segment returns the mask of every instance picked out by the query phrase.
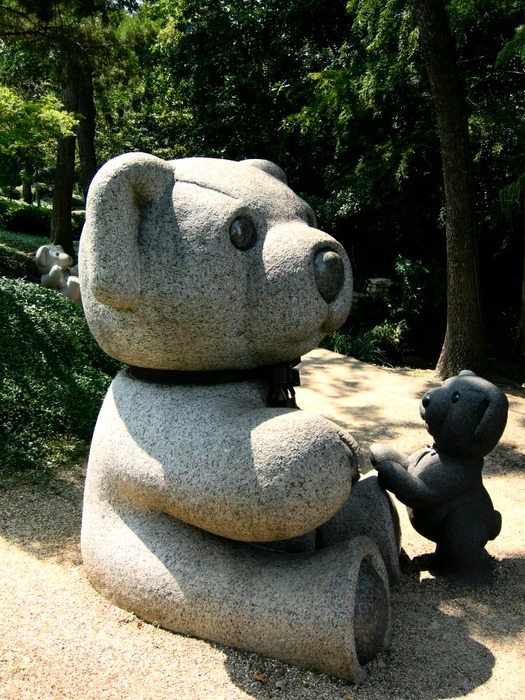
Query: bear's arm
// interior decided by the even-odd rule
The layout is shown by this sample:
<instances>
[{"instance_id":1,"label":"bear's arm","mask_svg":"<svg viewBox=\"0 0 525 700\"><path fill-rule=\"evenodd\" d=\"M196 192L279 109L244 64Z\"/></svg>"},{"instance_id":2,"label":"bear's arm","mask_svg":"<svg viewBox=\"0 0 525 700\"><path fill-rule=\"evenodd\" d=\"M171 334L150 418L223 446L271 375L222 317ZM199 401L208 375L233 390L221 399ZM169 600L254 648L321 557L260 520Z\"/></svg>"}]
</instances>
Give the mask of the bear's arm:
<instances>
[{"instance_id":1,"label":"bear's arm","mask_svg":"<svg viewBox=\"0 0 525 700\"><path fill-rule=\"evenodd\" d=\"M387 460L378 464L376 468L378 472L379 482L382 487L393 493L401 502L410 507L415 508L422 508L436 505L448 499L451 496L442 489L437 490L430 487L426 484L418 477L408 472L404 466L394 461Z\"/></svg>"},{"instance_id":2,"label":"bear's arm","mask_svg":"<svg viewBox=\"0 0 525 700\"><path fill-rule=\"evenodd\" d=\"M267 542L301 535L324 523L340 509L347 499L356 476L358 448L351 436L329 421L312 413L292 409L260 408L245 411L239 402L222 402L222 411L192 412L188 420L186 413L170 410L170 401L162 403L162 414L177 416L177 421L166 421L164 434L159 440L159 426L153 421L146 421L149 406L137 394L135 402L128 402L131 411L126 414L126 406L115 406L109 397L98 420L97 442L105 442L100 459L92 448L90 472L98 471L105 484L110 477L117 494L127 502L148 510L163 512L189 524L230 539ZM106 449L115 455L108 476ZM147 398L160 401L159 397L148 391ZM171 397L174 392L166 391L158 394ZM105 425L112 425L112 430L106 434ZM207 406L201 401L202 411Z\"/></svg>"},{"instance_id":3,"label":"bear's arm","mask_svg":"<svg viewBox=\"0 0 525 700\"><path fill-rule=\"evenodd\" d=\"M375 467L382 462L387 461L393 461L405 468L408 468L409 462L409 457L392 446L380 443L373 443L370 447L370 460L373 466Z\"/></svg>"}]
</instances>

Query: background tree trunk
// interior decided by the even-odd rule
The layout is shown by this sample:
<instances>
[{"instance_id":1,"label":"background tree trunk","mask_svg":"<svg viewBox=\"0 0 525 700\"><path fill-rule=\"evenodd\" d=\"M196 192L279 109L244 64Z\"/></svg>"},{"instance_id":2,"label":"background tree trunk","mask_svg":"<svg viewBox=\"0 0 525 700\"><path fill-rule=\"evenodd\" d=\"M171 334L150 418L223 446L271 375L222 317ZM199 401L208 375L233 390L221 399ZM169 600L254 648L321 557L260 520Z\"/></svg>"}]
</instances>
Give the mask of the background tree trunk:
<instances>
[{"instance_id":1,"label":"background tree trunk","mask_svg":"<svg viewBox=\"0 0 525 700\"><path fill-rule=\"evenodd\" d=\"M522 288L520 312L513 352L513 353L517 358L521 358L525 352L525 251L524 254L523 272L522 283ZM525 250L525 190L520 191L521 199L521 203L523 215L524 231L524 252Z\"/></svg>"},{"instance_id":2,"label":"background tree trunk","mask_svg":"<svg viewBox=\"0 0 525 700\"><path fill-rule=\"evenodd\" d=\"M78 91L78 111L81 115L77 130L77 134L82 183L84 198L86 199L90 184L97 170L97 162L95 150L95 120L96 114L93 90L93 72L91 66L84 66L79 72L77 87Z\"/></svg>"},{"instance_id":3,"label":"background tree trunk","mask_svg":"<svg viewBox=\"0 0 525 700\"><path fill-rule=\"evenodd\" d=\"M51 242L62 246L65 252L71 255L74 254L72 237L71 206L74 182L76 136L60 137L58 144L56 172L55 176L52 219ZM75 83L70 80L64 86L62 92L62 100L65 108L69 111L77 112L77 96Z\"/></svg>"},{"instance_id":4,"label":"background tree trunk","mask_svg":"<svg viewBox=\"0 0 525 700\"><path fill-rule=\"evenodd\" d=\"M467 115L455 57L455 49L443 0L414 0L413 4L420 35L420 41L435 107L441 151L446 211L447 280L447 325L445 339L436 369L441 378L447 378L467 368L480 373L484 371L487 361L487 342L480 309L477 252L474 207L474 192Z\"/></svg>"},{"instance_id":5,"label":"background tree trunk","mask_svg":"<svg viewBox=\"0 0 525 700\"><path fill-rule=\"evenodd\" d=\"M31 179L24 174L22 177L22 198L25 203L29 204L33 204L33 197L31 183Z\"/></svg>"}]
</instances>

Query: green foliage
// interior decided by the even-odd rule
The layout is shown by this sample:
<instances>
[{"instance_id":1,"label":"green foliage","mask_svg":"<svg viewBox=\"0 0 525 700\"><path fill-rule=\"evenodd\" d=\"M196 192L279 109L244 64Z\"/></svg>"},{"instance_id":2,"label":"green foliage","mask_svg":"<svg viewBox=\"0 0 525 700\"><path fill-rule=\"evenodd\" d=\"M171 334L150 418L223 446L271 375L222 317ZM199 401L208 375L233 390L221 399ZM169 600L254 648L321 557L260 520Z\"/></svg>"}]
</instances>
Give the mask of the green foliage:
<instances>
[{"instance_id":1,"label":"green foliage","mask_svg":"<svg viewBox=\"0 0 525 700\"><path fill-rule=\"evenodd\" d=\"M519 206L521 206L525 191L525 173L523 173L513 182L508 185L500 191L500 201L503 208L509 208Z\"/></svg>"},{"instance_id":2,"label":"green foliage","mask_svg":"<svg viewBox=\"0 0 525 700\"><path fill-rule=\"evenodd\" d=\"M44 95L35 99L25 100L12 89L0 83L0 186L20 182L20 173L24 170L35 173L49 167L56 157L56 148L59 137L72 134L77 122L74 116L64 111L59 101L51 95Z\"/></svg>"},{"instance_id":3,"label":"green foliage","mask_svg":"<svg viewBox=\"0 0 525 700\"><path fill-rule=\"evenodd\" d=\"M425 358L436 356L443 337L444 325L443 310L445 280L443 271L436 271L431 275L420 261L397 256L392 276L383 294L359 293L355 295L351 313L343 329L324 340L322 346L373 364L397 365L402 364L427 364Z\"/></svg>"},{"instance_id":4,"label":"green foliage","mask_svg":"<svg viewBox=\"0 0 525 700\"><path fill-rule=\"evenodd\" d=\"M42 470L60 454L72 452L89 441L104 393L119 366L99 349L90 333L81 310L58 293L21 280L0 279L0 365L2 376L0 387L0 472L3 476L17 470Z\"/></svg>"},{"instance_id":5,"label":"green foliage","mask_svg":"<svg viewBox=\"0 0 525 700\"><path fill-rule=\"evenodd\" d=\"M430 277L429 270L424 267L420 260L413 261L398 254L394 265L394 269L400 281L399 285L400 289L397 300L396 306L393 310L394 314L405 318L419 315L428 304L431 296L435 298L439 296L439 290L435 280Z\"/></svg>"},{"instance_id":6,"label":"green foliage","mask_svg":"<svg viewBox=\"0 0 525 700\"><path fill-rule=\"evenodd\" d=\"M353 357L363 362L371 364L388 365L389 354L394 350L398 351L402 343L407 330L406 322L402 320L397 323L386 321L377 326L353 336L348 333L335 332L326 337L320 346L338 353Z\"/></svg>"},{"instance_id":7,"label":"green foliage","mask_svg":"<svg viewBox=\"0 0 525 700\"><path fill-rule=\"evenodd\" d=\"M520 58L522 62L525 62L525 25L523 23L517 27L514 35L510 41L503 47L498 55L496 63L496 67L504 67L512 64L515 58Z\"/></svg>"},{"instance_id":8,"label":"green foliage","mask_svg":"<svg viewBox=\"0 0 525 700\"><path fill-rule=\"evenodd\" d=\"M29 235L29 234L22 235L18 233L0 229L0 243L17 251L33 254L40 246L49 242L47 237Z\"/></svg>"},{"instance_id":9,"label":"green foliage","mask_svg":"<svg viewBox=\"0 0 525 700\"><path fill-rule=\"evenodd\" d=\"M44 206L29 205L16 200L12 200L0 197L0 227L7 230L18 233L28 234L32 236L46 236L49 243L49 237L51 229L51 225L52 211L50 207ZM84 212L72 212L72 225L74 235L79 236L85 221L85 216Z\"/></svg>"},{"instance_id":10,"label":"green foliage","mask_svg":"<svg viewBox=\"0 0 525 700\"><path fill-rule=\"evenodd\" d=\"M39 207L32 205L28 205L22 202L0 198L0 226L5 229L15 232L29 234L33 236L45 236L49 239L51 228L51 209L44 207Z\"/></svg>"},{"instance_id":11,"label":"green foliage","mask_svg":"<svg viewBox=\"0 0 525 700\"><path fill-rule=\"evenodd\" d=\"M0 277L22 278L34 282L38 282L40 277L36 267L33 253L24 252L13 248L0 242Z\"/></svg>"},{"instance_id":12,"label":"green foliage","mask_svg":"<svg viewBox=\"0 0 525 700\"><path fill-rule=\"evenodd\" d=\"M40 283L40 274L36 268L35 259L35 252L41 246L49 242L48 237L43 237L17 234L9 231L0 230L0 277L17 278L25 279L36 283Z\"/></svg>"}]
</instances>

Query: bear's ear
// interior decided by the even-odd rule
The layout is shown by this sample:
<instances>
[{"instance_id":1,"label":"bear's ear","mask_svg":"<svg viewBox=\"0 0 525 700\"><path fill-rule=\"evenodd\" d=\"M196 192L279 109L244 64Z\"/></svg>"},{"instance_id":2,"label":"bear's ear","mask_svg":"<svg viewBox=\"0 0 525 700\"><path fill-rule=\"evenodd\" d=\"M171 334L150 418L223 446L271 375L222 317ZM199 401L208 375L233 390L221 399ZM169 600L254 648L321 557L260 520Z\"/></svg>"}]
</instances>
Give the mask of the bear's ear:
<instances>
[{"instance_id":1,"label":"bear's ear","mask_svg":"<svg viewBox=\"0 0 525 700\"><path fill-rule=\"evenodd\" d=\"M458 376L462 377L467 376L477 376L473 371L466 369L465 370L461 370L458 375Z\"/></svg>"},{"instance_id":2,"label":"bear's ear","mask_svg":"<svg viewBox=\"0 0 525 700\"><path fill-rule=\"evenodd\" d=\"M93 295L100 303L117 308L130 309L136 307L140 291L140 266L138 238L142 208L163 196L168 188L172 189L174 182L174 166L158 158L144 153L130 153L112 159L98 171L90 187L86 210L86 229L91 237L88 255L89 259L83 262L90 269L90 284Z\"/></svg>"},{"instance_id":3,"label":"bear's ear","mask_svg":"<svg viewBox=\"0 0 525 700\"><path fill-rule=\"evenodd\" d=\"M38 271L42 273L47 271L48 267L48 245L43 245L38 248L35 254L35 261Z\"/></svg>"},{"instance_id":4,"label":"bear's ear","mask_svg":"<svg viewBox=\"0 0 525 700\"><path fill-rule=\"evenodd\" d=\"M496 445L502 435L507 421L508 407L508 400L505 394L495 386L493 386L487 390L485 395L486 407L479 423L474 433L474 438L478 441L486 442L488 448L487 453Z\"/></svg>"},{"instance_id":5,"label":"bear's ear","mask_svg":"<svg viewBox=\"0 0 525 700\"><path fill-rule=\"evenodd\" d=\"M286 185L287 185L287 177L285 173L279 166L272 162L267 160L259 159L248 159L241 161L241 163L255 167L271 175Z\"/></svg>"}]
</instances>

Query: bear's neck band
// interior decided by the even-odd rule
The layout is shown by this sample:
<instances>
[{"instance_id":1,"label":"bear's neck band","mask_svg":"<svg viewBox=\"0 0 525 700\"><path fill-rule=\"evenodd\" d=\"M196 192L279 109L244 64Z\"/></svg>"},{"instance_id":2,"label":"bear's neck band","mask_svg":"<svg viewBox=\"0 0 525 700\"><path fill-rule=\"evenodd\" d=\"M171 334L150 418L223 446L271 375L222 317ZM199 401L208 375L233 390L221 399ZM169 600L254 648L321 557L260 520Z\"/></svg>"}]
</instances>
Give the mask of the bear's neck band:
<instances>
[{"instance_id":1,"label":"bear's neck band","mask_svg":"<svg viewBox=\"0 0 525 700\"><path fill-rule=\"evenodd\" d=\"M161 384L184 385L212 385L247 381L264 380L270 385L266 401L268 407L278 407L297 408L294 387L300 385L299 371L294 367L300 362L300 358L296 360L262 367L239 370L186 371L153 369L130 366L127 371L131 377L144 381Z\"/></svg>"}]
</instances>

